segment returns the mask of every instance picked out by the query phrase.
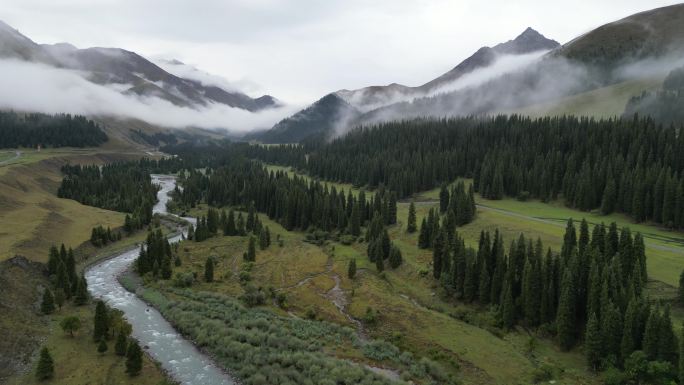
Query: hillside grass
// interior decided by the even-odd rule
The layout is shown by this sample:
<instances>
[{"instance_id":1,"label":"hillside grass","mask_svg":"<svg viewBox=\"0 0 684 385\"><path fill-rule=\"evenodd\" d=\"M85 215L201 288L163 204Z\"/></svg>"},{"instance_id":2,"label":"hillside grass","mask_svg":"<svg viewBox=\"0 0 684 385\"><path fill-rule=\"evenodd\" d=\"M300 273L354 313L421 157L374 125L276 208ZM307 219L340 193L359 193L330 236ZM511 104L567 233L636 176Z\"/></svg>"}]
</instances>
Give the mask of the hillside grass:
<instances>
[{"instance_id":1,"label":"hillside grass","mask_svg":"<svg viewBox=\"0 0 684 385\"><path fill-rule=\"evenodd\" d=\"M525 107L508 112L534 117L571 115L580 116L588 116L598 118L608 118L619 117L624 113L627 103L631 97L639 95L644 91L652 91L660 87L664 79L664 75L642 79L626 81L593 90L576 95L569 96L552 102Z\"/></svg>"},{"instance_id":2,"label":"hillside grass","mask_svg":"<svg viewBox=\"0 0 684 385\"><path fill-rule=\"evenodd\" d=\"M131 377L125 373L125 357L114 355L114 341L108 341L108 351L102 355L97 352L97 344L92 340L94 305L77 307L69 304L58 310L54 314L47 316L49 332L43 345L48 348L54 361L55 371L54 378L47 383L71 385L108 384L153 385L168 384L163 373L147 355L143 357L143 368L139 376ZM66 316L77 316L81 321L81 329L72 337L62 331L58 323ZM46 383L36 380L33 368L30 372L9 379L8 385L29 385Z\"/></svg>"},{"instance_id":3,"label":"hillside grass","mask_svg":"<svg viewBox=\"0 0 684 385\"><path fill-rule=\"evenodd\" d=\"M60 167L66 163L92 163L99 164L116 160L128 159L130 155L122 155L114 153L96 153L97 149L56 149L40 151L22 151L22 156L17 160L9 164L0 166L0 260L4 260L16 255L22 255L32 260L43 262L47 260L47 251L51 245L64 243L68 246L76 247L90 238L92 228L100 225L115 228L123 224L125 214L83 205L75 201L56 197L56 193L62 178Z\"/></svg>"},{"instance_id":4,"label":"hillside grass","mask_svg":"<svg viewBox=\"0 0 684 385\"><path fill-rule=\"evenodd\" d=\"M417 248L417 234L408 234L403 230L409 203L399 203L399 224L390 227L390 237L402 250L405 262L398 270L387 270L380 275L366 256L366 243L355 242L349 245L329 240L318 245L305 242L305 232L291 232L260 214L260 219L271 231L273 243L267 250L257 250L256 261L249 272L252 284L286 294L287 308L281 309L270 299L265 306L278 314L305 318L313 313L316 318L352 327L357 327L331 302L330 291L335 285L334 277L338 277L347 302L345 312L357 320L364 319L367 309L377 312L378 321L374 324L365 324L364 329L372 337L387 340L404 349L440 362L446 369L467 383L480 384L509 384L512 377L527 384L543 366L551 371L558 384L596 383L597 379L585 369L584 359L580 352L561 353L549 339L535 338L534 349L528 349L530 337L523 332L506 334L493 327L492 316L484 309L475 309L441 297L440 291L431 276L431 251ZM193 292L207 291L238 297L245 292L238 278L247 265L242 259L242 254L247 248L248 237L228 237L219 235L201 242L185 241L178 246L183 264L173 272L194 272L199 280L192 288ZM204 264L208 256L214 256L218 263L214 271L215 283L203 282ZM354 280L347 278L347 267L351 258L357 261L357 276ZM480 232L473 227L466 236L475 243ZM426 213L430 204L417 206L419 221ZM497 220L479 218L481 225L498 226ZM206 205L201 205L190 213L203 216L206 212ZM507 239L519 233L515 227L505 234ZM284 242L281 248L276 240L278 234ZM161 288L171 283L160 282Z\"/></svg>"}]
</instances>

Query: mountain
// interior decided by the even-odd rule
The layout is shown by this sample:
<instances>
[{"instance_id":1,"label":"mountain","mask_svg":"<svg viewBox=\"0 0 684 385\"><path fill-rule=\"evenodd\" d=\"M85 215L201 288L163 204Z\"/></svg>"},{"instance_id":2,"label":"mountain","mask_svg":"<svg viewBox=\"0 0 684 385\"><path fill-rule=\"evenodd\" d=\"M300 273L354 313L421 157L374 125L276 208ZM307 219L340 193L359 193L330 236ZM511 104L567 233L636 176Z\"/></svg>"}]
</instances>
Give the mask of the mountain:
<instances>
[{"instance_id":1,"label":"mountain","mask_svg":"<svg viewBox=\"0 0 684 385\"><path fill-rule=\"evenodd\" d=\"M296 143L313 136L317 136L326 135L336 130L338 125L342 125L348 120L356 119L361 113L334 92L323 97L307 108L279 122L272 128L266 132L260 133L246 137L246 139L255 139L267 143Z\"/></svg>"},{"instance_id":2,"label":"mountain","mask_svg":"<svg viewBox=\"0 0 684 385\"><path fill-rule=\"evenodd\" d=\"M535 52L552 50L560 46L559 42L547 38L532 28L528 28L514 39L491 47L486 46L479 49L472 55L463 61L451 70L424 84L416 87L410 87L395 83L385 86L374 86L353 90L339 90L336 94L358 109L365 112L391 104L429 95L436 92L473 71L491 66L497 59L504 55L521 55Z\"/></svg>"},{"instance_id":3,"label":"mountain","mask_svg":"<svg viewBox=\"0 0 684 385\"><path fill-rule=\"evenodd\" d=\"M604 25L574 39L561 47L555 54L575 61L607 67L612 67L630 61L649 58L680 54L684 52L684 4L678 4L642 12Z\"/></svg>"},{"instance_id":4,"label":"mountain","mask_svg":"<svg viewBox=\"0 0 684 385\"><path fill-rule=\"evenodd\" d=\"M265 95L258 98L252 98L241 92L224 89L215 85L205 84L199 81L180 77L170 73L136 53L118 48L104 48L98 47L79 49L72 45L65 43L50 45L36 43L8 25L0 21L0 58L10 58L35 63L39 63L54 67L78 71L85 74L87 80L102 85L111 85L123 89L122 93L148 97L158 97L179 106L188 107L206 106L211 103L217 103L254 112L279 105L277 100L269 95Z\"/></svg>"},{"instance_id":5,"label":"mountain","mask_svg":"<svg viewBox=\"0 0 684 385\"><path fill-rule=\"evenodd\" d=\"M431 81L416 87L411 87L395 83L385 86L372 86L355 90L341 90L328 94L312 105L290 117L279 122L270 130L252 138L267 142L290 142L299 141L311 135L328 134L347 125L356 122L363 116L370 116L388 106L400 105L414 99L423 98L440 91L440 89L477 70L489 67L499 58L505 55L520 55L550 50L559 46L558 42L548 39L533 29L528 27L524 32L512 40L490 47L483 47L452 69Z\"/></svg>"},{"instance_id":6,"label":"mountain","mask_svg":"<svg viewBox=\"0 0 684 385\"><path fill-rule=\"evenodd\" d=\"M580 36L561 46L530 29L511 41L490 48L484 47L445 74L419 87L409 87L397 84L381 87L369 87L351 91L343 90L334 93L359 112L356 116L345 115L345 122L327 122L320 127L336 127L336 134L355 125L371 124L384 121L429 116L437 117L502 113L532 113L537 116L541 115L569 113L592 116L618 116L622 114L626 101L647 91L652 91L674 67L681 64L681 58L684 53L684 3L639 13L599 27ZM668 103L663 109L679 108L672 105L672 93L668 91L641 101L649 101L649 105L640 110L654 111L661 107L651 105L650 101ZM525 58L529 60L507 68L500 65L507 58ZM296 121L286 125L292 133L288 137L300 137ZM540 50L552 50L540 57L528 53ZM634 110L637 100L633 100L627 111ZM269 131L262 136L269 138ZM336 119L332 113L328 118Z\"/></svg>"}]
</instances>

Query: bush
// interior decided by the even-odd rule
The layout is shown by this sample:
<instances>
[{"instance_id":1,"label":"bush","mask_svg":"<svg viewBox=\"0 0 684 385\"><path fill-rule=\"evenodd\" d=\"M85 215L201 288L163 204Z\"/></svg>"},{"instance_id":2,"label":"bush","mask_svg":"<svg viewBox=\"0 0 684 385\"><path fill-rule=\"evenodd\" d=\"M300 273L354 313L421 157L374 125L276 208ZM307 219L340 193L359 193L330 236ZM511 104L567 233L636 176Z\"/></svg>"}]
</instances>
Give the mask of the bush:
<instances>
[{"instance_id":1,"label":"bush","mask_svg":"<svg viewBox=\"0 0 684 385\"><path fill-rule=\"evenodd\" d=\"M174 276L173 284L175 287L184 288L190 287L194 284L195 280L195 277L193 273L187 272L183 272L185 273L176 273L175 278Z\"/></svg>"},{"instance_id":2,"label":"bush","mask_svg":"<svg viewBox=\"0 0 684 385\"><path fill-rule=\"evenodd\" d=\"M517 200L523 202L527 201L530 197L530 192L526 191L520 191L517 196Z\"/></svg>"},{"instance_id":3,"label":"bush","mask_svg":"<svg viewBox=\"0 0 684 385\"><path fill-rule=\"evenodd\" d=\"M349 245L353 244L356 240L356 237L355 237L351 235L344 235L340 237L340 243L344 245Z\"/></svg>"}]
</instances>

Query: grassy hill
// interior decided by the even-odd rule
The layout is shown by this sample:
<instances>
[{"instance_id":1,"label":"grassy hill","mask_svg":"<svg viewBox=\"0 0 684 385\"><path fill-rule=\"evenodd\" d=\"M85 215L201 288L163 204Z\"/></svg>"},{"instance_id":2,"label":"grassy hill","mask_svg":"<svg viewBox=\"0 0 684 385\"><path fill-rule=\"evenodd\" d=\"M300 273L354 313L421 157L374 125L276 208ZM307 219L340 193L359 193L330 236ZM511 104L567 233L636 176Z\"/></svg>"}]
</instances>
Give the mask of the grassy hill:
<instances>
[{"instance_id":1,"label":"grassy hill","mask_svg":"<svg viewBox=\"0 0 684 385\"><path fill-rule=\"evenodd\" d=\"M547 103L534 105L506 112L527 115L534 117L571 115L582 116L590 116L598 118L620 117L624 112L627 104L631 97L639 95L645 91L652 91L661 86L664 77L657 76L643 79L625 81L579 94L566 97L560 100Z\"/></svg>"}]
</instances>

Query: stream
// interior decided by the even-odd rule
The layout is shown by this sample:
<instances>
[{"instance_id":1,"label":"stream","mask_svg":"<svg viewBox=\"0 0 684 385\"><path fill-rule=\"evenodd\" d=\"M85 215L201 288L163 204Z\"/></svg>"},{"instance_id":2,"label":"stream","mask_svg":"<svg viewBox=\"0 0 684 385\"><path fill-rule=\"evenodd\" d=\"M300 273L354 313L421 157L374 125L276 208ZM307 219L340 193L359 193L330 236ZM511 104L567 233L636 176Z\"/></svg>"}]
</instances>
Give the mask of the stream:
<instances>
[{"instance_id":1,"label":"stream","mask_svg":"<svg viewBox=\"0 0 684 385\"><path fill-rule=\"evenodd\" d=\"M134 248L111 257L88 268L85 274L91 296L102 300L111 307L123 311L127 320L132 326L132 335L152 358L160 363L163 369L167 371L172 379L182 384L232 385L238 382L226 373L208 357L176 331L173 327L158 311L124 288L118 281L118 276L127 270L139 256L139 248ZM168 194L175 188L175 177L152 174L153 183L162 186L157 195L158 202L153 209L154 213L168 213L166 205L169 200ZM183 237L179 234L170 238L169 242L177 242ZM194 218L183 218L194 223Z\"/></svg>"}]
</instances>

